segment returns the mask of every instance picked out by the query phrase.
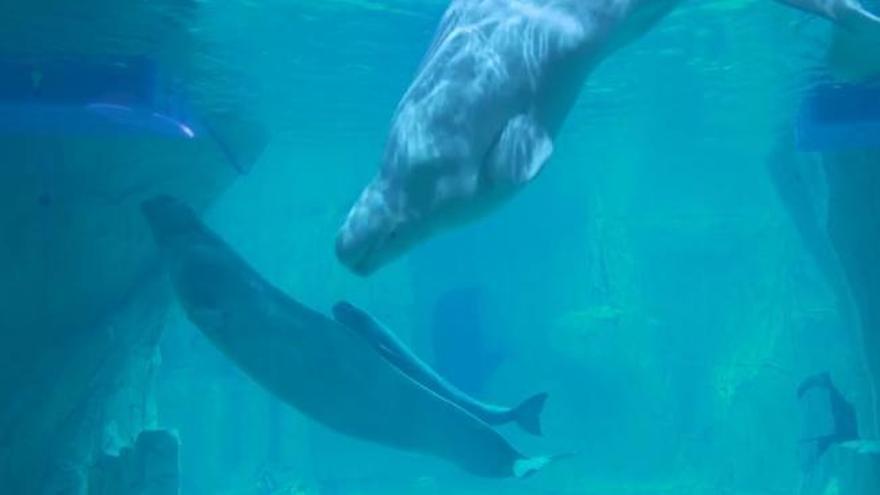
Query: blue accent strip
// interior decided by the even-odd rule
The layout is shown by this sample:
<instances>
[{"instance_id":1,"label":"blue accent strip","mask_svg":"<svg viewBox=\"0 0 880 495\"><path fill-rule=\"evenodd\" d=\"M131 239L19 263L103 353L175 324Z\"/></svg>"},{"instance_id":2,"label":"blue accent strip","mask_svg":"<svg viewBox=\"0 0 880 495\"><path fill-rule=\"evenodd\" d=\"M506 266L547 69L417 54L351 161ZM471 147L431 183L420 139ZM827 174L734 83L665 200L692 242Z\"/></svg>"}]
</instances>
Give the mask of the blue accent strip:
<instances>
[{"instance_id":1,"label":"blue accent strip","mask_svg":"<svg viewBox=\"0 0 880 495\"><path fill-rule=\"evenodd\" d=\"M113 58L80 60L70 58L35 60L0 60L0 133L26 135L60 135L64 136L140 134L159 137L192 139L201 131L187 110L181 95L162 78L156 64L142 56Z\"/></svg>"},{"instance_id":2,"label":"blue accent strip","mask_svg":"<svg viewBox=\"0 0 880 495\"><path fill-rule=\"evenodd\" d=\"M800 150L810 152L841 151L864 149L880 149L880 84L875 83L859 85L823 83L815 87L806 98L799 112L796 128L796 142Z\"/></svg>"}]
</instances>

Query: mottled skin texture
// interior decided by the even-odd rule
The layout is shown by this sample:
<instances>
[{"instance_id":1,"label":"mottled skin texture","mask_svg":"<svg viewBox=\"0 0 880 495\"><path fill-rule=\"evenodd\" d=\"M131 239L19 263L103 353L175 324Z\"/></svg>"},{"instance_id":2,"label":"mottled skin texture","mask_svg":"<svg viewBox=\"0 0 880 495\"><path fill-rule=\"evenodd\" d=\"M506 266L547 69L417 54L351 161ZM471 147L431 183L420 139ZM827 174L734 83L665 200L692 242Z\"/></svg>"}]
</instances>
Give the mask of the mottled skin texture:
<instances>
[{"instance_id":1,"label":"mottled skin texture","mask_svg":"<svg viewBox=\"0 0 880 495\"><path fill-rule=\"evenodd\" d=\"M366 276L440 230L456 225L489 212L539 174L553 150L553 140L591 70L617 48L643 34L679 4L679 0L454 0L445 14L435 38L415 78L397 108L378 175L366 186L340 230L336 245L338 258L354 272ZM849 0L778 0L784 3L860 29L878 21Z\"/></svg>"},{"instance_id":2,"label":"mottled skin texture","mask_svg":"<svg viewBox=\"0 0 880 495\"><path fill-rule=\"evenodd\" d=\"M526 459L495 431L472 415L413 381L389 363L357 334L290 298L266 281L215 234L200 222L193 211L177 200L163 196L145 203L144 210L169 271L180 302L190 320L233 362L259 384L308 417L343 434L397 448L436 456L447 460L478 476L491 477L526 476L548 462L545 458Z\"/></svg>"}]
</instances>

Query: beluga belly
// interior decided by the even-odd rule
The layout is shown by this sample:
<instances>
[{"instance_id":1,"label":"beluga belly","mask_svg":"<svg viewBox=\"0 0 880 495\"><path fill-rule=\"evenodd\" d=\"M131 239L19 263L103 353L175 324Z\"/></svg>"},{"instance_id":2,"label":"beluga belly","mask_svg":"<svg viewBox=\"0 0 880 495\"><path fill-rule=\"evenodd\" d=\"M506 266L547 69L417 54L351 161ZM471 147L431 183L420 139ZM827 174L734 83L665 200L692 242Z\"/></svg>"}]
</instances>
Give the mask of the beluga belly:
<instances>
[{"instance_id":1,"label":"beluga belly","mask_svg":"<svg viewBox=\"0 0 880 495\"><path fill-rule=\"evenodd\" d=\"M549 457L528 458L520 453L483 421L413 380L378 353L361 335L290 298L259 275L217 235L202 223L188 206L170 197L159 197L145 202L143 208L186 315L227 357L263 387L310 418L342 434L396 448L435 456L449 461L478 476L499 478L528 476L551 461Z\"/></svg>"}]
</instances>

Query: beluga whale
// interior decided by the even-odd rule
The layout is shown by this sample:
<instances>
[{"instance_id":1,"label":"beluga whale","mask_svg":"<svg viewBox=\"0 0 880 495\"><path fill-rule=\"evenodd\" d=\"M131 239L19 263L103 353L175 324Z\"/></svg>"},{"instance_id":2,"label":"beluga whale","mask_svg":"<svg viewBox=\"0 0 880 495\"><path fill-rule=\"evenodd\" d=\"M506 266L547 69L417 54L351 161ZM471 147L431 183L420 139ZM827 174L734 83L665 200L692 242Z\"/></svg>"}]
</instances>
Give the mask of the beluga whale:
<instances>
[{"instance_id":1,"label":"beluga whale","mask_svg":"<svg viewBox=\"0 0 880 495\"><path fill-rule=\"evenodd\" d=\"M487 214L539 176L554 151L554 140L590 72L609 54L642 35L679 4L681 0L454 0L449 6L417 73L394 113L379 172L363 190L338 231L335 250L340 261L356 274L367 276L436 233ZM855 29L877 24L878 20L853 0L775 0Z\"/></svg>"},{"instance_id":2,"label":"beluga whale","mask_svg":"<svg viewBox=\"0 0 880 495\"><path fill-rule=\"evenodd\" d=\"M491 425L497 425L514 422L525 431L534 435L541 435L540 415L547 398L547 393L539 393L527 399L515 407L505 407L482 402L465 393L450 383L417 356L389 329L367 312L347 301L340 301L331 309L336 320L365 338L368 343L392 364L411 378L443 398L450 401Z\"/></svg>"},{"instance_id":3,"label":"beluga whale","mask_svg":"<svg viewBox=\"0 0 880 495\"><path fill-rule=\"evenodd\" d=\"M448 461L477 476L495 478L529 476L560 456L526 457L485 422L411 378L383 357L358 333L301 304L270 284L216 234L200 221L192 209L175 198L163 196L146 201L142 207L184 312L193 324L234 363L261 386L311 419L339 433L390 447L434 456Z\"/></svg>"}]
</instances>

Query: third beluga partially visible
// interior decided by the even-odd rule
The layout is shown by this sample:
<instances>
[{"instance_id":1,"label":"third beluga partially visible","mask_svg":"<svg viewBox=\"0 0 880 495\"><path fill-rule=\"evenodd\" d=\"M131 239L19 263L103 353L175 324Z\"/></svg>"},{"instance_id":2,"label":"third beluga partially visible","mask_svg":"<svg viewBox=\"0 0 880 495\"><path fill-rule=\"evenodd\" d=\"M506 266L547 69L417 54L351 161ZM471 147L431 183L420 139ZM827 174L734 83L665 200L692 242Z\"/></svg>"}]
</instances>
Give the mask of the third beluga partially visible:
<instances>
[{"instance_id":1,"label":"third beluga partially visible","mask_svg":"<svg viewBox=\"0 0 880 495\"><path fill-rule=\"evenodd\" d=\"M415 355L408 347L380 322L364 311L345 301L336 304L333 308L333 314L336 320L365 338L369 344L392 364L414 380L445 399L455 404L491 425L496 425L515 422L524 430L534 435L541 435L540 415L547 398L547 393L537 394L525 400L518 406L511 408L488 404L479 401L455 387Z\"/></svg>"}]
</instances>

